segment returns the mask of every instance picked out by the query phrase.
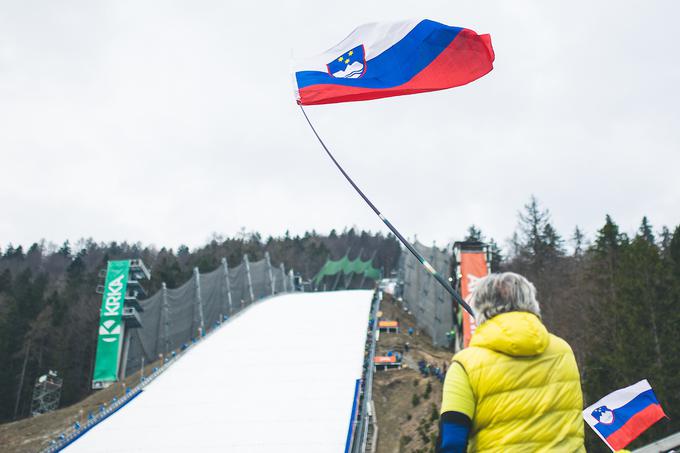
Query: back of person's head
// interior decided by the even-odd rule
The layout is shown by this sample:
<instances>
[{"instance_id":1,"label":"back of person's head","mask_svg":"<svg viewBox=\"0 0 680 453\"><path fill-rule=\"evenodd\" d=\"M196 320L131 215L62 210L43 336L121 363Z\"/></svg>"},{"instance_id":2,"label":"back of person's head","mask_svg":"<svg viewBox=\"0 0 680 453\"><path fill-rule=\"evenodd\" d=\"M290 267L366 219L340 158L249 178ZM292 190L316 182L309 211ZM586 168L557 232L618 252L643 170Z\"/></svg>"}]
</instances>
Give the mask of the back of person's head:
<instances>
[{"instance_id":1,"label":"back of person's head","mask_svg":"<svg viewBox=\"0 0 680 453\"><path fill-rule=\"evenodd\" d=\"M510 272L491 274L477 282L471 297L471 303L477 324L479 325L497 315L508 312L519 311L532 313L540 317L540 308L536 296L536 291L534 285L521 275Z\"/></svg>"}]
</instances>

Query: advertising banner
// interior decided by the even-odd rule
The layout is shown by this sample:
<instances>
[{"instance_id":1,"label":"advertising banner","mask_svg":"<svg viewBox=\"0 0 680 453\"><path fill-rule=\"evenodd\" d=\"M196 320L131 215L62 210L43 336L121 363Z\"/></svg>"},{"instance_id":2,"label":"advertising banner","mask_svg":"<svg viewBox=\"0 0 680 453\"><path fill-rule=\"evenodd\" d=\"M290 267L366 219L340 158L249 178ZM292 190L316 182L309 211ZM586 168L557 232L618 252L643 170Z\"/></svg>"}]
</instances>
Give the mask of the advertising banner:
<instances>
[{"instance_id":1,"label":"advertising banner","mask_svg":"<svg viewBox=\"0 0 680 453\"><path fill-rule=\"evenodd\" d=\"M375 356L374 359L374 363L396 363L396 356Z\"/></svg>"},{"instance_id":2,"label":"advertising banner","mask_svg":"<svg viewBox=\"0 0 680 453\"><path fill-rule=\"evenodd\" d=\"M471 294L476 284L480 279L488 274L486 259L486 253L479 251L469 251L461 250L460 266L461 274L461 294L465 301L469 303ZM476 327L474 318L466 312L463 312L463 347L468 347L472 335Z\"/></svg>"},{"instance_id":3,"label":"advertising banner","mask_svg":"<svg viewBox=\"0 0 680 453\"><path fill-rule=\"evenodd\" d=\"M105 281L100 317L99 331L93 379L93 388L103 387L102 383L117 381L118 370L123 340L122 314L130 265L129 259L119 261L109 261Z\"/></svg>"}]
</instances>

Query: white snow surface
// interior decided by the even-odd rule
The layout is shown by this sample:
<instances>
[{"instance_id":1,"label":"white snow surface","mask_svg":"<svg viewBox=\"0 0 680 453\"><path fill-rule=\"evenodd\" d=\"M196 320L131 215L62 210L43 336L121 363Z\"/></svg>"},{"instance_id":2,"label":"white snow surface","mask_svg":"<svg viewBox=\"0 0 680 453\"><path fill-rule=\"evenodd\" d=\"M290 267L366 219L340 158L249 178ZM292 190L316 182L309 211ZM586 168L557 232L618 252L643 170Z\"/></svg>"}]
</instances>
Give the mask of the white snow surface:
<instances>
[{"instance_id":1,"label":"white snow surface","mask_svg":"<svg viewBox=\"0 0 680 453\"><path fill-rule=\"evenodd\" d=\"M300 293L277 296L256 303L190 349L132 401L69 446L66 452L186 452L190 451L251 452L344 452L354 394L356 379L360 378L372 292L364 290L318 293Z\"/></svg>"}]
</instances>

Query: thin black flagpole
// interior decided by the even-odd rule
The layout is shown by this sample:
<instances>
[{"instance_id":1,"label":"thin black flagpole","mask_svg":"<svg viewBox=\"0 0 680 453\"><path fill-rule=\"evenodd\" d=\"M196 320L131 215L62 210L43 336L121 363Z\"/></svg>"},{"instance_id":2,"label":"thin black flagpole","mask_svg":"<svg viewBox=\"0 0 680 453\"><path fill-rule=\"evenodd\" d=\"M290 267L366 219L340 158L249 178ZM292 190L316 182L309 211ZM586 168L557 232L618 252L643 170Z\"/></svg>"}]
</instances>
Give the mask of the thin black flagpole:
<instances>
[{"instance_id":1,"label":"thin black flagpole","mask_svg":"<svg viewBox=\"0 0 680 453\"><path fill-rule=\"evenodd\" d=\"M433 267L400 233L381 213L354 182L334 157L325 144L315 129L301 104L299 104L301 110L307 122L326 153L338 169L350 184L366 203L400 241L418 260L423 266L451 295L461 307L467 311L470 315L474 316L472 309L453 288L448 281L439 274Z\"/></svg>"}]
</instances>

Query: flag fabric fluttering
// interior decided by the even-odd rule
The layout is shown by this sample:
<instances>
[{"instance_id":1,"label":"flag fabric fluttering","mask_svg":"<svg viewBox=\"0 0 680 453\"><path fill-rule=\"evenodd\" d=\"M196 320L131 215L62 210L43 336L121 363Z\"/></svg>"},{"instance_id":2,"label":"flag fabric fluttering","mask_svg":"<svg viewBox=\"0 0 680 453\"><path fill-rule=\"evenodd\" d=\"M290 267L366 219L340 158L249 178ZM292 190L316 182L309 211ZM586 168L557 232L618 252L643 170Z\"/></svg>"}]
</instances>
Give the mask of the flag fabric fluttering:
<instances>
[{"instance_id":1,"label":"flag fabric fluttering","mask_svg":"<svg viewBox=\"0 0 680 453\"><path fill-rule=\"evenodd\" d=\"M493 69L494 54L489 34L479 35L470 29L448 26L429 19L395 22L383 22L366 24L358 27L340 43L316 57L296 62L295 69L296 98L300 105L312 105L367 100L446 89L467 84L485 75Z\"/></svg>"},{"instance_id":2,"label":"flag fabric fluttering","mask_svg":"<svg viewBox=\"0 0 680 453\"><path fill-rule=\"evenodd\" d=\"M307 122L326 153L351 186L397 238L419 261L423 267L453 298L465 310L473 316L472 309L451 285L406 239L378 209L356 184L335 158L323 141L305 111L304 106L376 99L445 89L467 84L485 75L493 69L494 54L489 35L478 35L470 29L449 26L426 19L386 23L373 23L360 26L340 43L319 56L295 64L294 78L296 99Z\"/></svg>"},{"instance_id":3,"label":"flag fabric fluttering","mask_svg":"<svg viewBox=\"0 0 680 453\"><path fill-rule=\"evenodd\" d=\"M584 419L591 427L613 451L623 449L631 442L660 419L666 416L648 381L645 379L633 385L616 391L606 396L584 410L583 415Z\"/></svg>"}]
</instances>

